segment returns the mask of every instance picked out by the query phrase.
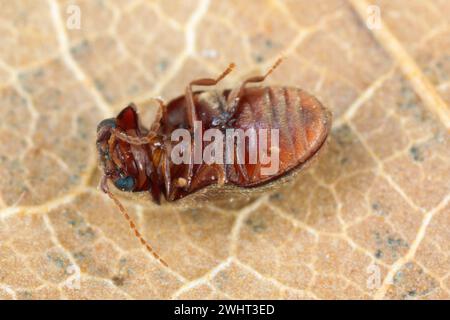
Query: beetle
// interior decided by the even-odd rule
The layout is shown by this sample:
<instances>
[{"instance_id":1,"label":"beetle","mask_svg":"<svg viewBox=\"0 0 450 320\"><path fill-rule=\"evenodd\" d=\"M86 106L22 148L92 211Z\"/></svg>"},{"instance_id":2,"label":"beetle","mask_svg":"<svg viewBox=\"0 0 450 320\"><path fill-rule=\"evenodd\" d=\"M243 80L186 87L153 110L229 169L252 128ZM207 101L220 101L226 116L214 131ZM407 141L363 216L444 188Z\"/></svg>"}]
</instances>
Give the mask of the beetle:
<instances>
[{"instance_id":1,"label":"beetle","mask_svg":"<svg viewBox=\"0 0 450 320\"><path fill-rule=\"evenodd\" d=\"M158 116L148 130L140 124L135 104L130 104L115 117L101 121L97 128L97 148L104 175L101 182L101 189L113 197L106 184L110 179L117 189L129 192L149 192L154 202L160 204L162 196L168 202L177 201L211 185L229 186L247 189L254 189L284 176L305 166L323 146L329 133L331 125L331 113L313 96L299 88L278 86L250 87L249 84L263 82L278 66L283 59L278 59L264 75L251 77L247 79L234 89L219 91L194 91L193 86L214 86L233 70L235 64L230 64L218 78L204 78L191 81L187 86L184 94L172 100L166 105L163 101L156 99L159 104ZM213 128L225 134L229 129L258 130L263 129L278 130L278 146L279 166L277 171L270 175L261 174L264 167L260 158L254 163L246 163L245 159L249 159L250 147L244 147L243 160L230 163L194 163L193 158L194 150L198 144L194 139L196 122L201 123L201 133ZM176 143L171 138L171 134L178 129L188 130L192 143L182 149L182 154L186 153L191 161L187 163L175 164L171 156ZM146 244L130 219L126 216L142 243ZM231 160L237 160L238 151ZM201 145L201 152L208 145ZM121 205L113 198L116 204Z\"/></svg>"}]
</instances>

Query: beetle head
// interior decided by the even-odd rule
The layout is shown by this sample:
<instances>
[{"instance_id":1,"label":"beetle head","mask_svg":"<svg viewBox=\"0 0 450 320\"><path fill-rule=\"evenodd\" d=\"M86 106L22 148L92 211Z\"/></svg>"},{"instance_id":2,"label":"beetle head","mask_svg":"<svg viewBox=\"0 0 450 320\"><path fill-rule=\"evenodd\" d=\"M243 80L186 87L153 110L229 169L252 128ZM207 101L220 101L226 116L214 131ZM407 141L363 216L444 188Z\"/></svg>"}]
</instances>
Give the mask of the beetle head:
<instances>
[{"instance_id":1,"label":"beetle head","mask_svg":"<svg viewBox=\"0 0 450 320\"><path fill-rule=\"evenodd\" d=\"M123 191L137 191L137 185L140 175L130 144L118 139L114 134L114 130L119 130L126 133L139 135L138 116L135 107L131 104L120 112L116 118L109 118L100 122L97 128L97 148L101 165L104 171L104 175L101 186L104 192L107 190L107 179L111 180L117 188Z\"/></svg>"}]
</instances>

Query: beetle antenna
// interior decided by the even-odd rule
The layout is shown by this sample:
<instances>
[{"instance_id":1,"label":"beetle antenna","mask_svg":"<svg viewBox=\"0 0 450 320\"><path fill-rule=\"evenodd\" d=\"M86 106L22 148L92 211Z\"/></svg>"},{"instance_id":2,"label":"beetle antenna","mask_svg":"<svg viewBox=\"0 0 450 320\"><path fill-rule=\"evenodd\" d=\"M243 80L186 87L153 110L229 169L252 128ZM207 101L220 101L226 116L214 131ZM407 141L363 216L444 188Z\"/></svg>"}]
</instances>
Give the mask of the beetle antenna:
<instances>
[{"instance_id":1,"label":"beetle antenna","mask_svg":"<svg viewBox=\"0 0 450 320\"><path fill-rule=\"evenodd\" d=\"M168 267L168 264L156 253L152 247L143 237L137 228L133 220L128 213L122 204L109 190L109 188L106 188L102 191L105 191L108 195L114 202L117 207L124 217L128 222L130 227L142 245L146 248L148 252L152 254L154 258L160 262L160 263L166 267Z\"/></svg>"}]
</instances>

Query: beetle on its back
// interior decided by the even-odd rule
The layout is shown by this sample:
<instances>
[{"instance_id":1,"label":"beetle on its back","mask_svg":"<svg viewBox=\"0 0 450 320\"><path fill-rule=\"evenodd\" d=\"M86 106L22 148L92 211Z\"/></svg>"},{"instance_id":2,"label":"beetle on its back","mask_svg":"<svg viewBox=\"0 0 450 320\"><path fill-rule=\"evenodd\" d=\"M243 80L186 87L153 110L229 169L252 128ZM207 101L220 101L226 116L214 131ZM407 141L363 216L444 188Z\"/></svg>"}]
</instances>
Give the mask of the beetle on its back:
<instances>
[{"instance_id":1,"label":"beetle on its back","mask_svg":"<svg viewBox=\"0 0 450 320\"><path fill-rule=\"evenodd\" d=\"M117 202L108 189L107 180L111 180L120 190L133 192L148 191L156 203L160 203L162 195L169 202L183 198L211 185L224 185L245 188L254 188L277 179L304 166L322 147L328 135L331 124L331 114L316 98L300 89L291 87L248 87L248 84L262 82L281 63L280 58L265 75L249 78L236 88L219 92L215 91L193 91L192 86L214 86L233 69L233 63L216 79L205 78L192 81L188 84L184 95L172 100L166 105L159 99L160 109L159 116L148 130L140 126L136 109L132 104L122 110L116 118L103 120L97 127L97 147L104 173L101 185L103 190ZM277 137L271 135L270 142L279 142L265 151L267 155L277 154L278 170L266 175L264 169L268 165L258 156L254 162L249 161L254 148L259 153L263 147L261 143L262 138L258 136L255 143L245 146L241 150L234 139L228 140L226 134L231 130L240 130L246 132L267 130L277 132ZM198 129L201 135L211 129L222 134L222 144L225 155L229 161L223 162L195 162L195 151L200 148L200 155L217 139L204 144L195 139ZM190 141L180 148L171 136L178 129L187 130ZM172 152L176 149L187 161L181 163L174 161ZM131 220L130 224L142 243L146 244L135 228ZM129 219L122 206L121 211ZM232 145L230 150L229 145L230 140Z\"/></svg>"}]
</instances>

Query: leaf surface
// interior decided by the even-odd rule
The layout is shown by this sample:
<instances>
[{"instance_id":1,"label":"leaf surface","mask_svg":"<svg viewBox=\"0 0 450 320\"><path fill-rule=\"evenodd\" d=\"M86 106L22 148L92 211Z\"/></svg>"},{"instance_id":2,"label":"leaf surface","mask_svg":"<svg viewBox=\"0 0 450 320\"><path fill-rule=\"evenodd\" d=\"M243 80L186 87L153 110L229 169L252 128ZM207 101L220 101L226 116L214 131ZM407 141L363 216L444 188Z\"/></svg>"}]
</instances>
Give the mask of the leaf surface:
<instances>
[{"instance_id":1,"label":"leaf surface","mask_svg":"<svg viewBox=\"0 0 450 320\"><path fill-rule=\"evenodd\" d=\"M299 0L273 1L121 1L78 1L81 15L80 29L71 28L67 19L72 17L71 1L0 1L0 102L2 114L0 134L0 298L34 299L47 298L263 298L267 299L348 298L450 299L450 151L449 126L450 80L449 1L375 0L382 18L381 29L368 29L368 3L359 0L314 2ZM100 177L95 146L96 124L104 118L111 117L132 101L138 104L147 124L152 118L155 108L148 99L160 96L167 101L181 94L190 79L217 75L232 61L238 68L222 82L221 87L234 87L247 76L264 72L282 54L287 58L266 83L301 87L312 93L334 112L334 122L328 148L317 163L292 187L261 197L243 207L228 209L212 204L202 209L158 207L149 203L124 201L145 236L170 265L168 269L160 265L142 248L115 207L97 188Z\"/></svg>"}]
</instances>

